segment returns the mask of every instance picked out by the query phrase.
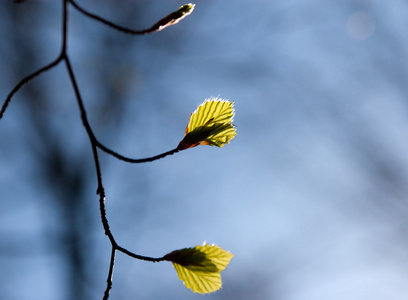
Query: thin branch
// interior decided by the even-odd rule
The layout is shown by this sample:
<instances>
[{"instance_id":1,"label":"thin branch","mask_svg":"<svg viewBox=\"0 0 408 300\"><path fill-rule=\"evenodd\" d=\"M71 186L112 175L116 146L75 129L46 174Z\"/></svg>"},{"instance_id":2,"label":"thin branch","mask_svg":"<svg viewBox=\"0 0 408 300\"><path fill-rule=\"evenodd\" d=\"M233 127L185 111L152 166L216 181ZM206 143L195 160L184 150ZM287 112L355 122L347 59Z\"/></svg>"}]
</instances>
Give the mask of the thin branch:
<instances>
[{"instance_id":1,"label":"thin branch","mask_svg":"<svg viewBox=\"0 0 408 300\"><path fill-rule=\"evenodd\" d=\"M65 56L67 52L68 36L68 0L63 0L63 9L62 28L62 43L61 52L60 56L63 57Z\"/></svg>"},{"instance_id":2,"label":"thin branch","mask_svg":"<svg viewBox=\"0 0 408 300\"><path fill-rule=\"evenodd\" d=\"M120 160L130 163L141 163L150 162L163 158L167 156L172 155L180 151L182 151L177 148L173 149L164 153L151 157L141 159L137 159L129 158L117 153L110 149L106 147L98 141L97 142L97 147L98 147L105 152L115 157Z\"/></svg>"},{"instance_id":3,"label":"thin branch","mask_svg":"<svg viewBox=\"0 0 408 300\"><path fill-rule=\"evenodd\" d=\"M99 200L101 219L105 233L108 237L111 243L112 247L112 251L109 272L107 280L107 287L105 291L103 299L108 299L110 290L112 286L112 280L114 264L115 253L118 246L111 231L106 214L105 197L105 193L102 180L102 175L98 153L97 145L97 141L95 137L91 127L88 121L87 114L80 94L79 89L69 58L66 54L64 57L69 77L71 81L75 94L77 101L78 106L81 114L81 119L86 131L91 144L98 184L97 193L99 196Z\"/></svg>"},{"instance_id":4,"label":"thin branch","mask_svg":"<svg viewBox=\"0 0 408 300\"><path fill-rule=\"evenodd\" d=\"M64 58L66 52L67 40L67 28L68 24L67 17L68 19L67 12L67 4L68 0L63 0L63 15L62 20L63 18L62 24L63 22L62 31L62 44L61 48L60 53L56 59L50 63L41 68L35 72L29 75L24 78L11 90L1 108L0 113L0 118L1 120L7 108L10 103L12 98L15 94L18 91L26 84L36 77L59 64Z\"/></svg>"},{"instance_id":5,"label":"thin branch","mask_svg":"<svg viewBox=\"0 0 408 300\"><path fill-rule=\"evenodd\" d=\"M100 205L101 217L105 233L109 238L112 244L116 244L110 229L106 215L105 202L105 193L102 180L102 174L99 159L97 148L97 141L88 120L86 111L79 90L73 70L68 56L65 56L65 61L67 69L75 94L80 111L81 115L81 119L84 127L86 131L91 144L93 155L97 178L98 184L97 193L100 197Z\"/></svg>"},{"instance_id":6,"label":"thin branch","mask_svg":"<svg viewBox=\"0 0 408 300\"><path fill-rule=\"evenodd\" d=\"M119 31L132 35L142 35L146 34L151 33L151 29L139 30L135 30L124 27L116 24L105 19L94 14L89 12L83 8L79 6L76 2L72 0L68 0L76 9L88 17L100 22Z\"/></svg>"},{"instance_id":7,"label":"thin branch","mask_svg":"<svg viewBox=\"0 0 408 300\"><path fill-rule=\"evenodd\" d=\"M119 251L127 255L136 259L152 262L157 262L164 261L164 257L159 258L155 258L144 256L138 255L133 253L122 247L118 245L117 244L116 249Z\"/></svg>"},{"instance_id":8,"label":"thin branch","mask_svg":"<svg viewBox=\"0 0 408 300\"><path fill-rule=\"evenodd\" d=\"M113 244L112 246L111 256L110 263L109 272L107 280L107 286L105 291L104 294L103 300L107 300L109 297L110 291L112 287L112 282L114 266L116 250Z\"/></svg>"},{"instance_id":9,"label":"thin branch","mask_svg":"<svg viewBox=\"0 0 408 300\"><path fill-rule=\"evenodd\" d=\"M110 27L129 35L143 35L153 33L162 30L167 27L178 23L182 19L189 15L194 9L195 5L191 4L187 4L180 7L177 11L173 12L160 20L148 29L140 30L135 30L124 27L116 24L94 14L88 11L81 7L73 0L68 0L78 11L82 13L88 17L100 22Z\"/></svg>"},{"instance_id":10,"label":"thin branch","mask_svg":"<svg viewBox=\"0 0 408 300\"><path fill-rule=\"evenodd\" d=\"M30 81L42 73L52 68L61 62L62 58L61 54L59 57L52 62L33 73L22 79L11 91L8 95L1 109L0 114L0 119L2 118L12 98L17 91Z\"/></svg>"}]
</instances>

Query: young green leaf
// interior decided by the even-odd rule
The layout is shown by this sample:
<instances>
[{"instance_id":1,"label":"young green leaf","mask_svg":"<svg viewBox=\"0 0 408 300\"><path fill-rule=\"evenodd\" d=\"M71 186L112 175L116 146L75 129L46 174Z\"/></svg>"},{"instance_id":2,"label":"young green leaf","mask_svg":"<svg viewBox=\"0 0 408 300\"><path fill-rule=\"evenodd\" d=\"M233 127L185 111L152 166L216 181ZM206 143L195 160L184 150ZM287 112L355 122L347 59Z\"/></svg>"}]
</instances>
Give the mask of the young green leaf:
<instances>
[{"instance_id":1,"label":"young green leaf","mask_svg":"<svg viewBox=\"0 0 408 300\"><path fill-rule=\"evenodd\" d=\"M186 248L174 251L164 256L164 260L171 261L178 274L179 279L183 281L186 287L192 290L193 292L202 294L214 292L222 287L222 283L220 274L228 265L233 255L217 246L205 244L205 245L192 248Z\"/></svg>"},{"instance_id":2,"label":"young green leaf","mask_svg":"<svg viewBox=\"0 0 408 300\"><path fill-rule=\"evenodd\" d=\"M177 148L179 150L183 150L200 145L208 145L222 147L235 137L236 133L234 126L232 123L234 115L234 111L233 102L226 100L215 98L208 99L203 103L191 114L189 122L185 130L185 137L179 144Z\"/></svg>"}]
</instances>

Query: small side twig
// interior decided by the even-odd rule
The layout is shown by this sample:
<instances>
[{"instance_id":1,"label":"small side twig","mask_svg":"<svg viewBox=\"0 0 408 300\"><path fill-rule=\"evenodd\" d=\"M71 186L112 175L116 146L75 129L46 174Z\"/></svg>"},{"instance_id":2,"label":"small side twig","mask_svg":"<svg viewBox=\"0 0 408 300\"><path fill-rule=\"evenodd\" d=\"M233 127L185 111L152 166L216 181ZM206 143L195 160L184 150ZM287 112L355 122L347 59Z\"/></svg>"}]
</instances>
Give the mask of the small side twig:
<instances>
[{"instance_id":1,"label":"small side twig","mask_svg":"<svg viewBox=\"0 0 408 300\"><path fill-rule=\"evenodd\" d=\"M59 55L57 59L56 59L52 62L41 68L35 72L29 75L24 78L11 90L2 106L0 113L0 119L2 118L11 100L15 93L19 90L26 84L39 75L44 72L54 67L59 64L62 60L63 59L62 55Z\"/></svg>"},{"instance_id":2,"label":"small side twig","mask_svg":"<svg viewBox=\"0 0 408 300\"><path fill-rule=\"evenodd\" d=\"M159 20L159 21L147 29L139 30L135 30L124 27L116 24L86 10L80 6L73 0L68 0L77 10L88 17L104 24L110 27L129 35L141 35L150 34L161 30L167 27L175 24L188 15L194 10L194 4L187 4L181 7L176 11Z\"/></svg>"},{"instance_id":3,"label":"small side twig","mask_svg":"<svg viewBox=\"0 0 408 300\"><path fill-rule=\"evenodd\" d=\"M101 149L103 151L115 157L120 160L130 163L141 163L150 162L163 158L167 156L172 155L182 150L176 148L161 154L151 157L139 159L130 158L117 153L110 149L105 146L98 141L97 142L97 147Z\"/></svg>"},{"instance_id":4,"label":"small side twig","mask_svg":"<svg viewBox=\"0 0 408 300\"><path fill-rule=\"evenodd\" d=\"M116 24L96 15L90 12L89 12L80 6L74 1L72 0L68 0L78 11L90 18L100 22L119 31L132 35L142 35L147 34L149 30L148 29L144 30L133 30Z\"/></svg>"}]
</instances>

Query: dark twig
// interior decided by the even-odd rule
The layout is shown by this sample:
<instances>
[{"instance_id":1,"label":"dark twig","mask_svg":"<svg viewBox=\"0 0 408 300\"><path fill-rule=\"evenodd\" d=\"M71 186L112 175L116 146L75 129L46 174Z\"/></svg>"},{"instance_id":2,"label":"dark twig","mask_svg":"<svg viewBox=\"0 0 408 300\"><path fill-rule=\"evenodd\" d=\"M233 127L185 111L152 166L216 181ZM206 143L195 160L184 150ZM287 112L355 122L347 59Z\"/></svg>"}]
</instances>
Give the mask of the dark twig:
<instances>
[{"instance_id":1,"label":"dark twig","mask_svg":"<svg viewBox=\"0 0 408 300\"><path fill-rule=\"evenodd\" d=\"M116 248L119 251L127 255L136 259L153 262L157 262L164 261L164 259L163 257L159 258L155 258L144 256L138 255L133 253L122 247L117 245Z\"/></svg>"},{"instance_id":2,"label":"dark twig","mask_svg":"<svg viewBox=\"0 0 408 300\"><path fill-rule=\"evenodd\" d=\"M135 30L124 27L116 24L105 19L94 14L89 12L83 8L79 6L76 2L72 0L68 0L76 9L85 15L108 26L113 28L124 33L132 35L142 35L151 33L157 30L157 27L155 30L153 27L148 29L140 30Z\"/></svg>"},{"instance_id":3,"label":"dark twig","mask_svg":"<svg viewBox=\"0 0 408 300\"><path fill-rule=\"evenodd\" d=\"M59 64L64 58L66 54L67 36L67 28L68 24L67 19L67 1L63 0L63 4L64 8L63 7L62 38L62 44L60 53L58 57L52 62L46 65L35 72L29 75L24 78L11 90L6 99L1 109L0 114L0 119L2 118L12 98L18 90L19 90L26 84L36 77Z\"/></svg>"},{"instance_id":4,"label":"dark twig","mask_svg":"<svg viewBox=\"0 0 408 300\"><path fill-rule=\"evenodd\" d=\"M94 14L88 11L81 7L73 0L68 0L77 10L85 15L90 18L91 18L117 30L130 35L143 35L153 33L162 30L167 27L178 23L182 19L189 15L194 9L195 5L191 4L186 4L182 6L176 11L171 13L165 17L161 19L149 28L142 30L135 30L124 27L116 24Z\"/></svg>"},{"instance_id":5,"label":"dark twig","mask_svg":"<svg viewBox=\"0 0 408 300\"><path fill-rule=\"evenodd\" d=\"M1 109L0 114L0 119L2 118L12 98L17 91L26 84L33 79L42 73L52 68L61 62L62 58L60 55L58 58L49 64L45 66L28 76L22 79L11 91L8 95Z\"/></svg>"},{"instance_id":6,"label":"dark twig","mask_svg":"<svg viewBox=\"0 0 408 300\"><path fill-rule=\"evenodd\" d=\"M126 157L113 151L97 141L97 146L103 151L115 157L120 160L130 163L141 163L150 162L163 158L167 156L172 155L180 151L182 151L177 148L155 156L141 159L135 159Z\"/></svg>"},{"instance_id":7,"label":"dark twig","mask_svg":"<svg viewBox=\"0 0 408 300\"><path fill-rule=\"evenodd\" d=\"M110 291L112 287L113 271L114 267L114 263L115 259L116 251L115 247L112 245L111 257L110 262L109 272L107 280L107 286L105 291L104 294L103 300L107 300L109 297Z\"/></svg>"}]
</instances>

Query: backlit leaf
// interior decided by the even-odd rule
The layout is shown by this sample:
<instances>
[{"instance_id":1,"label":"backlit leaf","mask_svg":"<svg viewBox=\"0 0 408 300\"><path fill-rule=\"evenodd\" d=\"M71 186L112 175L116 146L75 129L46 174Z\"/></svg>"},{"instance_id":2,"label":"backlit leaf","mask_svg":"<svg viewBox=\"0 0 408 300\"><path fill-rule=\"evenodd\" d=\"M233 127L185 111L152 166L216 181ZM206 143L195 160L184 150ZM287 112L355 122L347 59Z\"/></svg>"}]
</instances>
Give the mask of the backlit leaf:
<instances>
[{"instance_id":1,"label":"backlit leaf","mask_svg":"<svg viewBox=\"0 0 408 300\"><path fill-rule=\"evenodd\" d=\"M236 133L235 127L232 123L235 111L234 112L233 102L226 100L215 98L208 99L202 104L191 114L189 122L185 130L185 137L180 143L177 148L180 150L191 148L200 145L208 145L222 147L235 137Z\"/></svg>"},{"instance_id":2,"label":"backlit leaf","mask_svg":"<svg viewBox=\"0 0 408 300\"><path fill-rule=\"evenodd\" d=\"M215 245L206 245L193 247L174 251L164 256L164 260L172 261L173 265L177 272L178 276L184 283L187 288L191 289L194 293L198 293L202 294L214 292L222 287L220 272L226 268L233 256L232 254Z\"/></svg>"}]
</instances>

